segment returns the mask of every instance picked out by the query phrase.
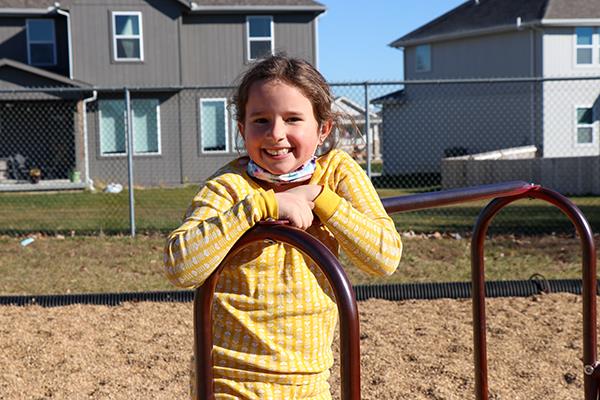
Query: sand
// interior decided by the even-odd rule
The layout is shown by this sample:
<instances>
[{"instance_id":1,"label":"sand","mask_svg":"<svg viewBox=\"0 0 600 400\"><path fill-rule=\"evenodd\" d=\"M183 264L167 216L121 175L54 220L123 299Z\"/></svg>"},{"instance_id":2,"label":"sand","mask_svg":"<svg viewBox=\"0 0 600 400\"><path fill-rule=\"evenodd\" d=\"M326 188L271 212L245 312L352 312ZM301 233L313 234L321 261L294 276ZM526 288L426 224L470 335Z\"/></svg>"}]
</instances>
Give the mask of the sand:
<instances>
[{"instance_id":1,"label":"sand","mask_svg":"<svg viewBox=\"0 0 600 400\"><path fill-rule=\"evenodd\" d=\"M0 399L189 399L190 369L193 337L192 304L141 302L110 306L77 305L51 308L0 306ZM362 389L363 399L474 399L473 355L470 300L402 301L368 300L360 303ZM578 295L552 294L525 298L488 299L488 343L490 398L496 400L583 399L582 333L582 302ZM331 381L334 398L339 398L339 366L335 363Z\"/></svg>"}]
</instances>

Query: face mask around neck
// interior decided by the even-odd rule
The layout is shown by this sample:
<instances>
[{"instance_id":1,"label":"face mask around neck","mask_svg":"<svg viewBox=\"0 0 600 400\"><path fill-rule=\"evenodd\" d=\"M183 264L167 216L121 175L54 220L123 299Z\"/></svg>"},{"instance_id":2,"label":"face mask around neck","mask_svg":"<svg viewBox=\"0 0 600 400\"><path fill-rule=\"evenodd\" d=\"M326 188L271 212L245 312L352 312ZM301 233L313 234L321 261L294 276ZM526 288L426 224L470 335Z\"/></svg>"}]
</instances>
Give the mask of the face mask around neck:
<instances>
[{"instance_id":1,"label":"face mask around neck","mask_svg":"<svg viewBox=\"0 0 600 400\"><path fill-rule=\"evenodd\" d=\"M309 161L294 171L285 174L277 175L271 173L261 167L252 160L250 160L247 166L247 172L250 176L262 181L278 184L282 184L305 181L310 179L316 168L316 157L313 156Z\"/></svg>"}]
</instances>

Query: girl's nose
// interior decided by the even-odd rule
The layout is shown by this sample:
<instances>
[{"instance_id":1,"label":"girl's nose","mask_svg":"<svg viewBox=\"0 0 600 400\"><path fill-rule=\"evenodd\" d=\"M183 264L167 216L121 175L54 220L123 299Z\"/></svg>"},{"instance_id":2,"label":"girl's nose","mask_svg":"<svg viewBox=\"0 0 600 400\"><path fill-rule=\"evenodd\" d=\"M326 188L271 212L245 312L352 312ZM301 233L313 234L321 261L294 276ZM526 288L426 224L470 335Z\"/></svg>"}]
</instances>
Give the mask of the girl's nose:
<instances>
[{"instance_id":1,"label":"girl's nose","mask_svg":"<svg viewBox=\"0 0 600 400\"><path fill-rule=\"evenodd\" d=\"M275 120L272 124L270 129L269 134L275 141L279 141L285 138L285 124L283 121Z\"/></svg>"}]
</instances>

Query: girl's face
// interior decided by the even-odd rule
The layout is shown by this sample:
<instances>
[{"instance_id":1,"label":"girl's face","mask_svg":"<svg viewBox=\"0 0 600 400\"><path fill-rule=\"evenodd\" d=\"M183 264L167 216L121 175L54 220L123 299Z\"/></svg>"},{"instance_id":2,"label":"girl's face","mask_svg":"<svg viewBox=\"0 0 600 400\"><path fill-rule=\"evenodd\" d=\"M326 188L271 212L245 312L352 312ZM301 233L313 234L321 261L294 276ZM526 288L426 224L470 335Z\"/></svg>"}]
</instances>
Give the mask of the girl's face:
<instances>
[{"instance_id":1,"label":"girl's face","mask_svg":"<svg viewBox=\"0 0 600 400\"><path fill-rule=\"evenodd\" d=\"M277 175L289 173L297 169L313 157L317 147L327 137L331 130L332 122L327 122L320 127L314 116L312 104L308 98L295 86L279 81L258 81L250 86L246 109L245 119L239 126L249 157L257 164L271 173Z\"/></svg>"}]
</instances>

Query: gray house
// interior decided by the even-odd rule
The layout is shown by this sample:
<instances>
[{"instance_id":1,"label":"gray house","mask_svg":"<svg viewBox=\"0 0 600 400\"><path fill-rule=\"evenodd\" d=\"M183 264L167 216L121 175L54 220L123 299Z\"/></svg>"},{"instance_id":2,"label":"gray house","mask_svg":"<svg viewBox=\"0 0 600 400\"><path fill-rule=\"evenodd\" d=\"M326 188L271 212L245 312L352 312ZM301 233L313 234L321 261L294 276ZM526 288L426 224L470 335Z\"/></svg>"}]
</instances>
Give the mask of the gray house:
<instances>
[{"instance_id":1,"label":"gray house","mask_svg":"<svg viewBox=\"0 0 600 400\"><path fill-rule=\"evenodd\" d=\"M383 127L382 144L385 174L440 173L441 160L445 157L486 152L524 146L535 146L539 159L599 158L600 152L598 128L600 81L589 78L600 76L600 2L596 0L470 0L452 10L394 41L389 45L403 50L405 78L408 82L403 89L375 100L382 107Z\"/></svg>"},{"instance_id":2,"label":"gray house","mask_svg":"<svg viewBox=\"0 0 600 400\"><path fill-rule=\"evenodd\" d=\"M312 0L199 0L192 2L181 0L65 0L58 3L47 0L0 0L0 159L21 155L43 170L44 179L65 179L71 170L79 170L84 180L126 182L127 170L124 87L130 88L132 117L134 172L136 184L151 185L202 181L222 163L240 154L235 142L235 125L226 103L232 94L230 86L249 64L264 55L280 51L317 63L317 17L326 10L324 6Z\"/></svg>"}]
</instances>

